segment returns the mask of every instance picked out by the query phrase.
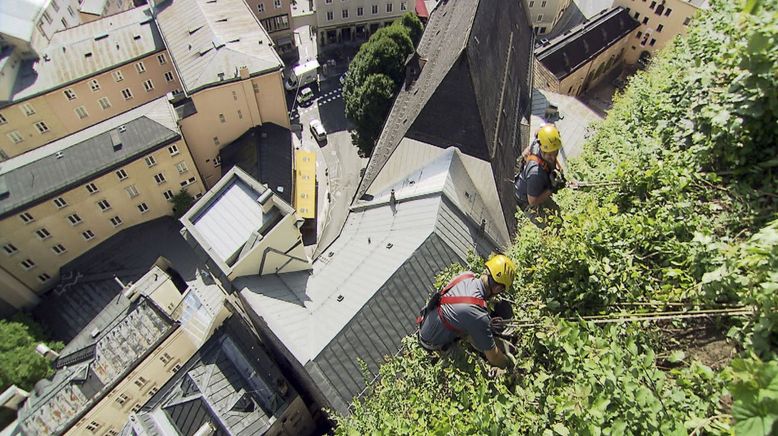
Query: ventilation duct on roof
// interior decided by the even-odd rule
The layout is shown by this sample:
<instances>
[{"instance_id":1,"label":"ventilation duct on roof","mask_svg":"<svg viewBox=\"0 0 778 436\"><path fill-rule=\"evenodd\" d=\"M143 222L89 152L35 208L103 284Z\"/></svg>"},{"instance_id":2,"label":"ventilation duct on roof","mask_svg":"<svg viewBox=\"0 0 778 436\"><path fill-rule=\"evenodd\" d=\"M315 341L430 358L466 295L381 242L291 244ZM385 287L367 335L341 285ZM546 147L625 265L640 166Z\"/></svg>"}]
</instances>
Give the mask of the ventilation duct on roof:
<instances>
[{"instance_id":1,"label":"ventilation duct on roof","mask_svg":"<svg viewBox=\"0 0 778 436\"><path fill-rule=\"evenodd\" d=\"M214 37L212 40L212 44L214 48L218 49L225 46L224 42L222 42L221 38L217 37Z\"/></svg>"},{"instance_id":2,"label":"ventilation duct on roof","mask_svg":"<svg viewBox=\"0 0 778 436\"><path fill-rule=\"evenodd\" d=\"M122 141L118 131L113 129L110 133L110 137L113 151L117 151L121 149L122 147Z\"/></svg>"}]
</instances>

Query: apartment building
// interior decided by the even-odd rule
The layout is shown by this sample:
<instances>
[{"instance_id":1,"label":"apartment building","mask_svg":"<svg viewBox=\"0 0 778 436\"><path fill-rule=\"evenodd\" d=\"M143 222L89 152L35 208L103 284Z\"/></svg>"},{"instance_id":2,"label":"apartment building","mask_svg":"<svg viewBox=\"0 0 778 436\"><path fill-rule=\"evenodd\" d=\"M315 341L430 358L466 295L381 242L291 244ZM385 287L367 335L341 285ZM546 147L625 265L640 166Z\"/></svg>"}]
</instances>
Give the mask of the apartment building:
<instances>
[{"instance_id":1,"label":"apartment building","mask_svg":"<svg viewBox=\"0 0 778 436\"><path fill-rule=\"evenodd\" d=\"M135 2L132 0L80 0L79 12L82 22L90 22L101 18L102 17L119 13L131 9L135 7ZM145 4L145 0L144 2L138 2L141 4Z\"/></svg>"},{"instance_id":2,"label":"apartment building","mask_svg":"<svg viewBox=\"0 0 778 436\"><path fill-rule=\"evenodd\" d=\"M38 381L31 396L19 411L19 427L26 435L83 434L118 435L131 414L136 412L191 358L229 314L222 304L224 292L218 285L201 283L184 287L171 278L171 269L161 262L152 268L134 284L126 288L101 312L99 316L65 347L53 363L56 372L52 378Z\"/></svg>"},{"instance_id":3,"label":"apartment building","mask_svg":"<svg viewBox=\"0 0 778 436\"><path fill-rule=\"evenodd\" d=\"M291 11L290 0L245 0L246 4L276 45L276 50L281 54L294 48L293 30L291 26Z\"/></svg>"},{"instance_id":4,"label":"apartment building","mask_svg":"<svg viewBox=\"0 0 778 436\"><path fill-rule=\"evenodd\" d=\"M166 51L157 27L152 19L150 8L134 9L56 33L38 60L18 63L18 72L4 102L0 104L0 160L19 155L108 119L171 92L178 92L181 88L177 73Z\"/></svg>"},{"instance_id":5,"label":"apartment building","mask_svg":"<svg viewBox=\"0 0 778 436\"><path fill-rule=\"evenodd\" d=\"M78 11L80 1L76 0L39 0L22 2L8 1L0 2L0 47L8 45L15 47L20 57L24 59L34 59L46 47L56 32L78 25L81 21Z\"/></svg>"},{"instance_id":6,"label":"apartment building","mask_svg":"<svg viewBox=\"0 0 778 436\"><path fill-rule=\"evenodd\" d=\"M213 186L222 175L219 150L238 138L251 128L269 122L289 129L290 125L282 79L283 63L273 48L271 39L242 0L171 0L157 4L156 17L172 61L180 77L184 95L175 104L180 126L200 174L208 187Z\"/></svg>"},{"instance_id":7,"label":"apartment building","mask_svg":"<svg viewBox=\"0 0 778 436\"><path fill-rule=\"evenodd\" d=\"M528 15L531 21L531 24L536 35L544 35L552 30L570 4L572 0L526 0L528 11Z\"/></svg>"},{"instance_id":8,"label":"apartment building","mask_svg":"<svg viewBox=\"0 0 778 436\"><path fill-rule=\"evenodd\" d=\"M325 45L344 41L359 40L365 40L381 27L390 25L396 19L406 12L414 10L416 0L350 0L346 1L340 0L314 0L314 6L318 28L319 45Z\"/></svg>"},{"instance_id":9,"label":"apartment building","mask_svg":"<svg viewBox=\"0 0 778 436\"><path fill-rule=\"evenodd\" d=\"M0 300L18 309L35 303L38 295L55 284L61 267L107 238L128 227L173 213L171 198L183 189L196 197L205 191L188 148L177 126L175 112L163 97L84 130L5 162L0 170L0 229Z\"/></svg>"},{"instance_id":10,"label":"apartment building","mask_svg":"<svg viewBox=\"0 0 778 436\"><path fill-rule=\"evenodd\" d=\"M613 6L623 6L640 25L633 33L630 39L628 48L624 54L625 63L634 64L642 56L653 55L668 44L675 36L685 34L688 26L699 11L708 8L709 0L616 0Z\"/></svg>"},{"instance_id":11,"label":"apartment building","mask_svg":"<svg viewBox=\"0 0 778 436\"><path fill-rule=\"evenodd\" d=\"M623 58L629 50L630 34L638 27L639 23L633 19L625 8L618 7L606 11L602 11L591 19L548 41L535 49L534 74L534 83L537 88L574 96L579 95L597 84L610 71L621 63Z\"/></svg>"}]
</instances>

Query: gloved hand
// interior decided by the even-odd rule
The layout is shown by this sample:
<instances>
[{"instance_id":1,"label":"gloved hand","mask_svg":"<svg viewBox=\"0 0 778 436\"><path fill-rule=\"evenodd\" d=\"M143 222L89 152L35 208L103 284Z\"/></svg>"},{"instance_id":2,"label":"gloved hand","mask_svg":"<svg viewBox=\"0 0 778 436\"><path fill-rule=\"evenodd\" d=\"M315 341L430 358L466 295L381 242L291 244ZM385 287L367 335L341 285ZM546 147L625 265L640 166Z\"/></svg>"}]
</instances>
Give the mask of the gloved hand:
<instances>
[{"instance_id":1,"label":"gloved hand","mask_svg":"<svg viewBox=\"0 0 778 436\"><path fill-rule=\"evenodd\" d=\"M556 169L552 171L550 178L551 180L551 192L555 193L557 192L566 186L566 179L563 173Z\"/></svg>"},{"instance_id":2,"label":"gloved hand","mask_svg":"<svg viewBox=\"0 0 778 436\"><path fill-rule=\"evenodd\" d=\"M499 317L492 317L490 321L490 328L492 332L497 333L501 333L505 330L506 326L506 322L503 318Z\"/></svg>"}]
</instances>

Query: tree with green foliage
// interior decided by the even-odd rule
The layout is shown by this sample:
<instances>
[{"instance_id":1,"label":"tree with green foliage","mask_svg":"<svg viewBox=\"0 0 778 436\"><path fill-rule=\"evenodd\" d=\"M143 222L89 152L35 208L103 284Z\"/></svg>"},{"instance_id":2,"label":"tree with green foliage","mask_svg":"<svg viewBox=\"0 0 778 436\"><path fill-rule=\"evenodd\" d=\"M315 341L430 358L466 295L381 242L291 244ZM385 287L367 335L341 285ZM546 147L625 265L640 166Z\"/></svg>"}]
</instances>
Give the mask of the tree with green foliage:
<instances>
[{"instance_id":1,"label":"tree with green foliage","mask_svg":"<svg viewBox=\"0 0 778 436\"><path fill-rule=\"evenodd\" d=\"M179 193L175 194L172 199L174 216L177 218L180 218L187 212L194 202L194 198L187 191L182 189Z\"/></svg>"},{"instance_id":2,"label":"tree with green foliage","mask_svg":"<svg viewBox=\"0 0 778 436\"><path fill-rule=\"evenodd\" d=\"M369 155L378 137L385 118L389 112L393 99L405 75L405 63L408 57L414 50L414 36L420 37L419 29L415 26L422 23L404 17L390 26L380 29L365 43L360 48L350 65L343 88L346 116L357 126L353 138L362 155Z\"/></svg>"},{"instance_id":3,"label":"tree with green foliage","mask_svg":"<svg viewBox=\"0 0 778 436\"><path fill-rule=\"evenodd\" d=\"M34 350L38 344L45 341L52 350L61 350L64 346L58 342L46 342L42 329L29 317L22 315L18 315L9 320L0 320L0 368L0 391L4 390L13 384L25 390L30 390L38 380L48 377L53 373L50 363Z\"/></svg>"},{"instance_id":4,"label":"tree with green foliage","mask_svg":"<svg viewBox=\"0 0 778 436\"><path fill-rule=\"evenodd\" d=\"M610 182L608 189L566 190L556 195L562 211L546 230L538 230L520 214L519 237L506 253L517 263L517 280L509 296L523 327L513 332L518 365L506 374L490 376L481 356L460 348L438 363L408 337L401 354L381 367L381 378L366 399L355 403L352 416L338 418L337 433L531 434L778 434L778 199L778 143L774 140L778 108L778 18L778 2L747 2L748 10L739 11L733 1L713 0L710 9L698 15L685 38L679 38L655 58L649 69L631 78L623 94L617 96L607 118L595 126L580 158L570 162L569 173L577 179ZM681 319L657 323L616 321L603 325L580 319L584 316L612 316L666 310L670 303L684 311L715 307L747 307L749 315L688 321ZM461 269L478 269L478 260L448 269L437 279L440 285ZM704 348L693 340L700 328L712 336ZM721 347L723 357L705 354L710 343Z\"/></svg>"},{"instance_id":5,"label":"tree with green foliage","mask_svg":"<svg viewBox=\"0 0 778 436\"><path fill-rule=\"evenodd\" d=\"M399 20L400 24L408 30L410 37L414 46L418 45L418 44L421 39L424 29L423 25L416 14L412 12L406 12Z\"/></svg>"}]
</instances>

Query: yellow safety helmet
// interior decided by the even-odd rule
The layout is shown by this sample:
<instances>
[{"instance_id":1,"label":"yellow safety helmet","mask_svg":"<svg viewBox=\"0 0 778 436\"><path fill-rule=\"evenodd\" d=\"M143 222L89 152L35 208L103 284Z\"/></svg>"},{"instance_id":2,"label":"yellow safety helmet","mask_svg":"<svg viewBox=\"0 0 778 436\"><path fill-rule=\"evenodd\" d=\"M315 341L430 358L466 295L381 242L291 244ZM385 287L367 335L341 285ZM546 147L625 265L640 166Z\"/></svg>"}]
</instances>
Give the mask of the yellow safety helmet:
<instances>
[{"instance_id":1,"label":"yellow safety helmet","mask_svg":"<svg viewBox=\"0 0 778 436\"><path fill-rule=\"evenodd\" d=\"M562 145L560 133L554 124L544 124L537 133L537 137L539 141L541 151L548 153L561 149Z\"/></svg>"},{"instance_id":2,"label":"yellow safety helmet","mask_svg":"<svg viewBox=\"0 0 778 436\"><path fill-rule=\"evenodd\" d=\"M493 280L497 283L504 285L506 289L510 288L513 282L516 272L516 267L513 261L506 256L501 254L497 254L490 257L486 263L486 267L490 274Z\"/></svg>"}]
</instances>

